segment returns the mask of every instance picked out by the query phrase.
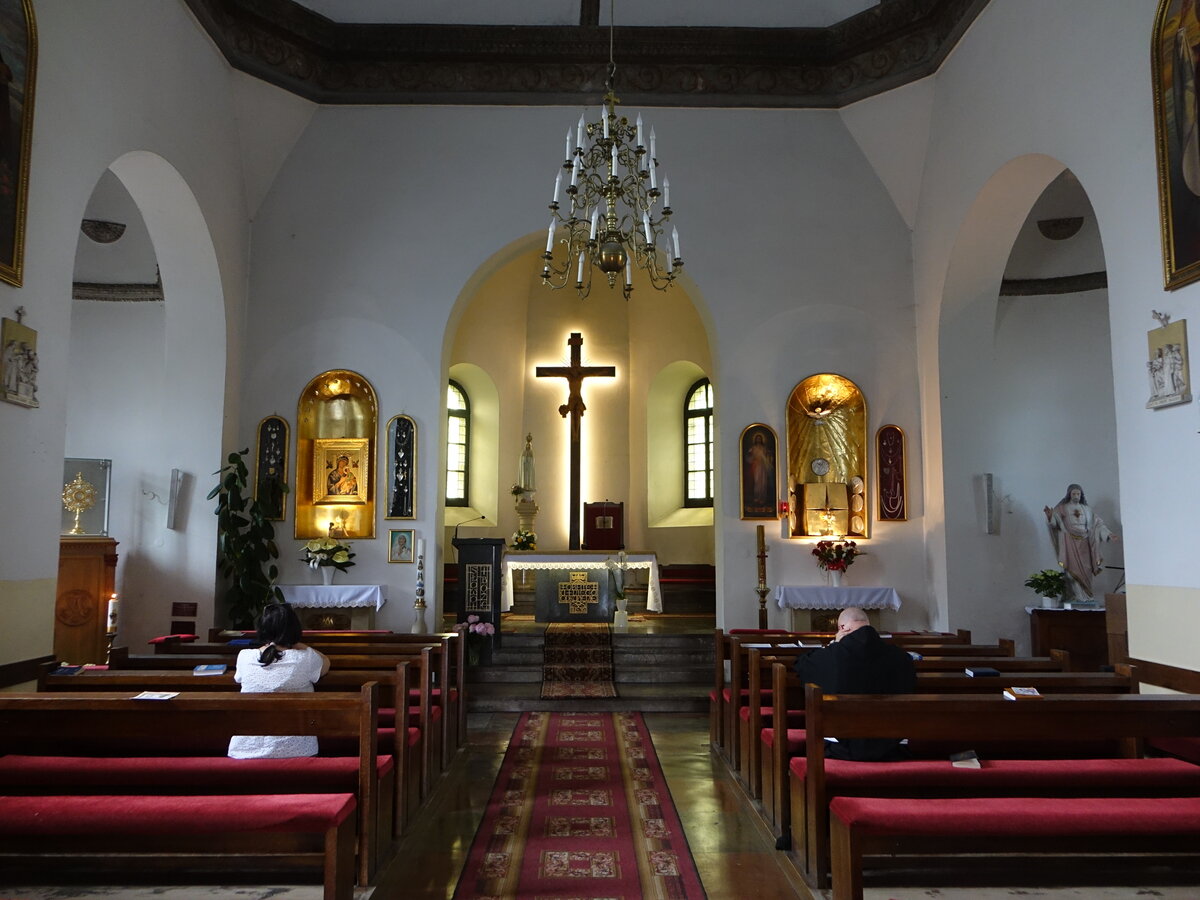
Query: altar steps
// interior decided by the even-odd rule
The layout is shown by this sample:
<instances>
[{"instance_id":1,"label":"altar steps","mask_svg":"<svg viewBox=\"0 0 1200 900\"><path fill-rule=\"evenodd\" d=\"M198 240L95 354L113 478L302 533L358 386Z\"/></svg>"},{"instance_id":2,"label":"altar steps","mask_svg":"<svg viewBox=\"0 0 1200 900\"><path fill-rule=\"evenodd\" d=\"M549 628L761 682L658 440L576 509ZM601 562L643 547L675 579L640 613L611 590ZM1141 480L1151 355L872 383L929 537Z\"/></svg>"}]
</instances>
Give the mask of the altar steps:
<instances>
[{"instance_id":1,"label":"altar steps","mask_svg":"<svg viewBox=\"0 0 1200 900\"><path fill-rule=\"evenodd\" d=\"M472 667L468 674L468 709L472 712L519 711L564 708L564 704L580 703L580 707L600 711L622 711L626 710L700 712L706 711L713 677L713 640L710 634L665 634L617 633L613 635L613 670L619 697L612 699L590 699L579 701L541 700L543 637L542 633L504 634L502 650L494 652L491 665Z\"/></svg>"}]
</instances>

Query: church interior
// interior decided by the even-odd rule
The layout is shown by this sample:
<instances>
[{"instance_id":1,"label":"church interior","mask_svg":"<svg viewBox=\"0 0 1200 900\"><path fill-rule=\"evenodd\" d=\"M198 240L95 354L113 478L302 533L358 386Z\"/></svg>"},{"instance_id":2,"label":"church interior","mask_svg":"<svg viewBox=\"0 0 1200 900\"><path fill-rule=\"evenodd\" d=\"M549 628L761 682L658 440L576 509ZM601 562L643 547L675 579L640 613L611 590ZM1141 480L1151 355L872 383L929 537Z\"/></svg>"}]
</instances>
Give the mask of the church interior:
<instances>
[{"instance_id":1,"label":"church interior","mask_svg":"<svg viewBox=\"0 0 1200 900\"><path fill-rule=\"evenodd\" d=\"M787 843L787 769L752 739L773 706L719 699L723 688L769 691L780 641L740 654L737 632L831 633L842 606L863 606L881 635L928 635L915 656L971 659L951 644L1039 661L1066 650L1076 692L1103 675L1140 700L1184 704L1200 692L1200 576L1193 562L1200 469L1189 468L1200 430L1189 381L1186 326L1200 273L1200 130L1193 64L1200 65L1200 20L1191 0L712 0L651 4L596 0L439 3L431 0L0 0L0 76L9 82L8 116L0 115L0 459L9 470L0 528L0 732L12 734L55 668L178 655L195 663L254 620L244 609L227 531L230 471L277 552L260 567L313 631L391 633L412 641L380 689L422 695L421 741L394 774L393 839L354 837L355 898L488 896L477 847L524 733L549 741L573 715L639 760L675 802L656 822L682 829L689 870L667 879L653 853L622 869L621 894L674 896L841 898L848 878ZM117 871L75 886L0 873L0 895L37 899L109 896L347 898L318 884L239 877L197 887ZM1011 896L1008 889L921 869L912 883L866 880L866 898ZM1121 874L1080 862L1046 870L1045 897L1135 897ZM566 630L565 670L597 632L608 687L552 690L550 633ZM1195 896L1196 859L1153 886L1167 898ZM1200 723L1175 732L1200 766ZM495 896L568 896L507 887Z\"/></svg>"}]
</instances>

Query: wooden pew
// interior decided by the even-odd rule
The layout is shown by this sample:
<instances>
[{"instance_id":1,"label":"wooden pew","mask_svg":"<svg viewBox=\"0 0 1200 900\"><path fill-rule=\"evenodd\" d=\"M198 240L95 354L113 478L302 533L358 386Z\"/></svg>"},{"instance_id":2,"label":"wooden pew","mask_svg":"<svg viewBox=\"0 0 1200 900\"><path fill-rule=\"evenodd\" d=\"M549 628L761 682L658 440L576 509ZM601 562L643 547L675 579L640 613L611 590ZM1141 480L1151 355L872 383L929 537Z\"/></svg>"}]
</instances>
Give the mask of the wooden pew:
<instances>
[{"instance_id":1,"label":"wooden pew","mask_svg":"<svg viewBox=\"0 0 1200 900\"><path fill-rule=\"evenodd\" d=\"M423 648L415 656L369 656L361 668L342 666L349 659L330 655L331 669L314 685L318 691L357 690L362 683L377 682L380 686L380 706L396 708L395 741L389 750L395 758L397 771L396 786L395 826L398 835L431 792L439 754L440 725L434 724L432 701L432 665L430 648ZM175 654L129 656L126 648L114 648L107 668L84 668L76 674L53 674L53 666L48 666L38 681L39 690L105 690L101 685L112 684L129 689L202 691L207 690L242 690L233 680L232 661L227 656ZM197 676L191 672L198 665L210 665L218 661L231 667L219 676ZM420 731L420 743L410 743L407 714L416 691L415 722Z\"/></svg>"},{"instance_id":2,"label":"wooden pew","mask_svg":"<svg viewBox=\"0 0 1200 900\"><path fill-rule=\"evenodd\" d=\"M884 796L927 796L913 785L929 784L931 791L948 772L958 787L944 796L1015 796L1113 796L1127 790L1133 796L1184 790L1200 795L1200 768L1177 760L1145 760L1108 766L1096 756L1140 759L1144 739L1155 734L1200 733L1200 698L1185 695L1095 694L1049 694L1037 700L1008 701L999 692L985 695L898 695L891 697L823 694L814 684L807 686L805 755L790 767L804 773L803 780L791 778L791 820L796 860L818 886L825 887L829 862L827 766L881 777L884 786L900 779ZM824 736L848 737L905 737L914 745L950 748L934 759L918 758L906 763L848 763L825 760ZM948 752L975 748L986 762L985 769L956 769L947 763ZM989 745L1002 749L1024 744L1022 758L989 756ZM1085 751L1063 759L1063 745ZM1158 697L1171 702L1154 704ZM872 791L887 791L877 784Z\"/></svg>"},{"instance_id":3,"label":"wooden pew","mask_svg":"<svg viewBox=\"0 0 1200 900\"><path fill-rule=\"evenodd\" d=\"M136 692L0 693L0 768L12 766L4 793L31 795L15 807L14 814L36 815L37 798L49 794L46 811L72 815L73 806L56 802L65 796L97 794L97 790L85 790L89 763L104 769L96 787L101 795L117 776L108 771L128 762L126 777L153 775L155 750L165 751L164 767L171 767L181 749L190 757L211 757L214 770L286 768L303 770L309 759L320 765L321 757L298 760L232 760L224 755L234 734L311 734L322 740L354 740L357 752L356 826L338 835L322 829L319 858L326 870L326 897L349 898L354 880L353 854L358 851L358 881L365 886L379 866L381 850L390 846L390 835L379 835L377 826L380 804L376 732L377 684L369 683L354 693L294 693L248 694L225 692L182 693L168 700L136 700ZM299 851L314 859L308 832L292 835L264 830L261 839L238 828L239 815L253 818L245 796L231 795L223 805L217 792L204 807L222 806L237 841L216 841L211 848L221 856L209 863L220 871L223 858L283 853L290 863ZM18 862L55 850L68 854L89 848L90 840L67 830L32 845L6 835L0 855ZM190 828L189 813L200 785L184 780L152 807L157 815L170 808L170 799L180 800L179 834L194 842L193 852L203 852L209 842ZM52 757L64 757L66 748L73 790L61 791L64 769ZM167 839L177 836L167 818L155 821L155 834ZM340 874L345 854L336 847L349 834L350 860L348 878ZM57 773L39 782L34 774L43 760ZM161 793L161 786L134 791L140 797ZM149 845L139 840L127 840L122 850ZM265 774L262 781L269 791L272 775ZM121 821L116 821L112 830L121 834ZM169 842L178 854L181 842Z\"/></svg>"}]
</instances>

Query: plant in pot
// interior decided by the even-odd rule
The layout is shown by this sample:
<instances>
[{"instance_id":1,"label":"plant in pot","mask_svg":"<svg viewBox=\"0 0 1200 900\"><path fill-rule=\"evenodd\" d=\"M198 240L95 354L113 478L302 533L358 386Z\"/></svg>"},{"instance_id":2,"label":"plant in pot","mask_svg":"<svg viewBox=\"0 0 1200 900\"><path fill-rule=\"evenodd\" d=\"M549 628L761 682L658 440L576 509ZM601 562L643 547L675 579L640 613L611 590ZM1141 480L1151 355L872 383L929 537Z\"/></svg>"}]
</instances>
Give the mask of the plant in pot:
<instances>
[{"instance_id":1,"label":"plant in pot","mask_svg":"<svg viewBox=\"0 0 1200 900\"><path fill-rule=\"evenodd\" d=\"M1060 608L1068 587L1065 573L1059 569L1045 569L1034 573L1024 582L1025 586L1033 589L1036 593L1044 598L1043 606L1049 608Z\"/></svg>"},{"instance_id":2,"label":"plant in pot","mask_svg":"<svg viewBox=\"0 0 1200 900\"><path fill-rule=\"evenodd\" d=\"M218 568L227 585L223 598L229 623L236 628L253 628L265 605L285 600L276 583L280 572L273 561L279 557L273 524L266 514L266 510L253 495L249 485L249 474L245 459L248 449L230 453L226 465L215 473L220 478L217 486L208 494L207 499L217 498L218 536Z\"/></svg>"}]
</instances>

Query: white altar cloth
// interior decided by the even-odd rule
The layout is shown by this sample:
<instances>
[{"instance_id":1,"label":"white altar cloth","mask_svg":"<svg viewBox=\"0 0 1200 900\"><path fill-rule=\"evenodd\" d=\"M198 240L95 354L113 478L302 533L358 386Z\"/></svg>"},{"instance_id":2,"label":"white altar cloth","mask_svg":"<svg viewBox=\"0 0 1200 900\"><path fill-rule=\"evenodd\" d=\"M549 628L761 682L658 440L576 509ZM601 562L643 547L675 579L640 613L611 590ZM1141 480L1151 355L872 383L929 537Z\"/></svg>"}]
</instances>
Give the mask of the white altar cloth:
<instances>
[{"instance_id":1,"label":"white altar cloth","mask_svg":"<svg viewBox=\"0 0 1200 900\"><path fill-rule=\"evenodd\" d=\"M781 585L776 588L775 599L780 609L803 609L830 610L857 607L864 609L888 609L896 612L902 603L895 589L887 587L865 587L797 586Z\"/></svg>"},{"instance_id":2,"label":"white altar cloth","mask_svg":"<svg viewBox=\"0 0 1200 900\"><path fill-rule=\"evenodd\" d=\"M608 559L616 560L618 551L597 552L593 551L565 551L557 553L545 553L537 551L510 552L504 555L502 610L509 611L513 604L513 571L518 569L525 570L547 569L554 570L606 568ZM626 553L626 567L631 570L648 570L647 593L647 612L662 612L662 602L657 559L655 553Z\"/></svg>"},{"instance_id":3,"label":"white altar cloth","mask_svg":"<svg viewBox=\"0 0 1200 900\"><path fill-rule=\"evenodd\" d=\"M337 584L331 585L290 585L280 584L279 587L286 602L298 608L341 608L372 607L378 611L387 600L383 595L383 586L362 584L348 585Z\"/></svg>"}]
</instances>

